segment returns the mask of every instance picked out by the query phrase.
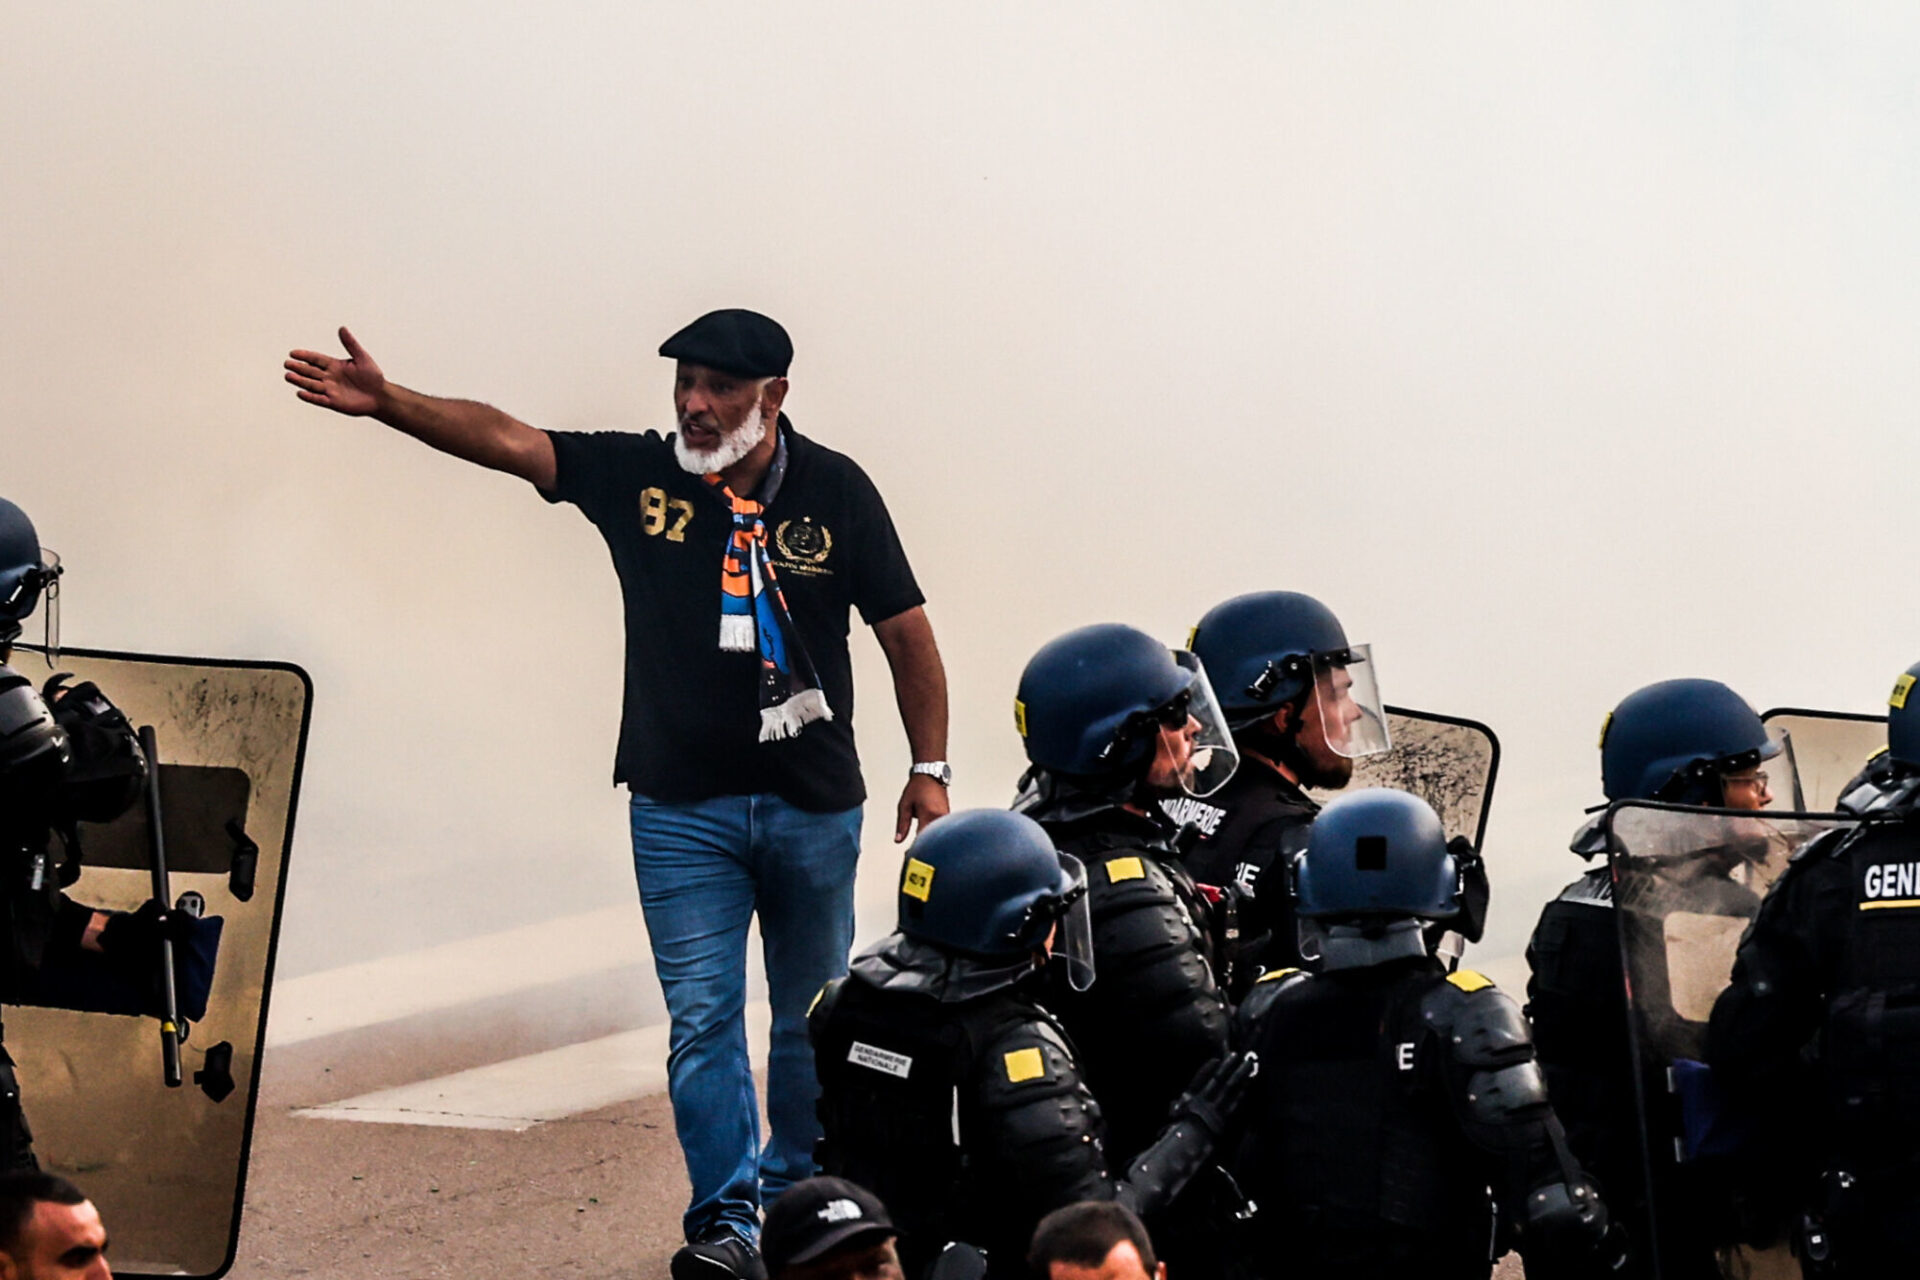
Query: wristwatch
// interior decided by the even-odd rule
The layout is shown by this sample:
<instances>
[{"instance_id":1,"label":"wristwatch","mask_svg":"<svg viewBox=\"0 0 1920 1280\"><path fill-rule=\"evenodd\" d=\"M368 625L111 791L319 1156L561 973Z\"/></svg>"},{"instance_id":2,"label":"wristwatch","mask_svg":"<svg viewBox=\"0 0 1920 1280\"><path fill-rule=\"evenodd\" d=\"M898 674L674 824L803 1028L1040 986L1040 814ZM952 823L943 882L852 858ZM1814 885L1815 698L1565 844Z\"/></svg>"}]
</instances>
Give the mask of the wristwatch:
<instances>
[{"instance_id":1,"label":"wristwatch","mask_svg":"<svg viewBox=\"0 0 1920 1280\"><path fill-rule=\"evenodd\" d=\"M932 778L944 787L950 787L953 775L949 764L945 761L914 762L910 769L910 775L924 775Z\"/></svg>"}]
</instances>

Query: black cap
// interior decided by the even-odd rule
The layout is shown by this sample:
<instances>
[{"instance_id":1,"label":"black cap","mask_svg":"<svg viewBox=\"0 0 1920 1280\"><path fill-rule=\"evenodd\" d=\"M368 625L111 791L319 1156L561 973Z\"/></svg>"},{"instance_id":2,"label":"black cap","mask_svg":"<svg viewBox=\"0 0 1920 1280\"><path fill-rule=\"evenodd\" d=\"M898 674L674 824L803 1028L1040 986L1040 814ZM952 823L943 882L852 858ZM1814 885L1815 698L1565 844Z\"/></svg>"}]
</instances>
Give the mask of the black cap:
<instances>
[{"instance_id":1,"label":"black cap","mask_svg":"<svg viewBox=\"0 0 1920 1280\"><path fill-rule=\"evenodd\" d=\"M782 1267L812 1261L833 1250L868 1236L874 1242L898 1235L881 1201L870 1192L846 1180L825 1176L807 1179L791 1186L767 1211L761 1238L762 1257L770 1272L777 1273Z\"/></svg>"},{"instance_id":2,"label":"black cap","mask_svg":"<svg viewBox=\"0 0 1920 1280\"><path fill-rule=\"evenodd\" d=\"M767 316L745 309L727 309L707 313L667 339L658 350L662 357L703 365L747 378L784 377L788 372L794 349L785 328Z\"/></svg>"}]
</instances>

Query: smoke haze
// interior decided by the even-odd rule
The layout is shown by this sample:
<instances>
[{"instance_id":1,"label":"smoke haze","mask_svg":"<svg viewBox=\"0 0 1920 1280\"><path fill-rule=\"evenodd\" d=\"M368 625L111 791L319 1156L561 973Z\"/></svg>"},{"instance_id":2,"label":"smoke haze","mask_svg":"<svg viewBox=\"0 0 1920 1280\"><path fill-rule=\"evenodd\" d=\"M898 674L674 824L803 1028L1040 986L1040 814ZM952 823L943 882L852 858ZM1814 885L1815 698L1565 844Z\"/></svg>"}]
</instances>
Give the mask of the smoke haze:
<instances>
[{"instance_id":1,"label":"smoke haze","mask_svg":"<svg viewBox=\"0 0 1920 1280\"><path fill-rule=\"evenodd\" d=\"M1680 674L1723 678L1755 703L1872 711L1920 645L1909 569L1920 339L1919 18L1903 6L1106 4L334 4L321 9L186 3L13 5L0 20L0 332L12 374L0 384L0 485L67 561L67 644L299 662L317 687L280 971L293 975L633 899L621 795L609 787L621 665L620 600L601 540L579 514L380 428L301 404L279 378L288 347L326 347L346 322L397 382L491 402L546 428L669 429L671 369L653 350L703 310L748 305L781 319L798 347L788 408L798 428L861 461L888 500L929 600L954 690L955 805L1006 804L1021 763L1009 702L1025 657L1069 626L1118 619L1178 643L1207 606L1246 589L1301 589L1325 599L1377 656L1388 701L1486 720L1505 746L1487 853L1497 881L1488 959L1516 954L1544 899L1577 871L1565 839L1599 790L1595 737L1603 712L1637 685ZM879 649L858 634L859 725L871 790L860 937L884 930L897 863L890 814L908 760Z\"/></svg>"}]
</instances>

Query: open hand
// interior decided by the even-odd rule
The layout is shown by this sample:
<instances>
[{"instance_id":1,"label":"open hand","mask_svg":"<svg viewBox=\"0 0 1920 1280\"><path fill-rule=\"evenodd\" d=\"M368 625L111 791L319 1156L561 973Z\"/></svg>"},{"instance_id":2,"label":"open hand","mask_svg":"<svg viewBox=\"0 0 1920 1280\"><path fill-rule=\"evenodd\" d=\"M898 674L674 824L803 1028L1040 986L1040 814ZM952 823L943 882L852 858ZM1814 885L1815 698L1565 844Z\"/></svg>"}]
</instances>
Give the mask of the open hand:
<instances>
[{"instance_id":1,"label":"open hand","mask_svg":"<svg viewBox=\"0 0 1920 1280\"><path fill-rule=\"evenodd\" d=\"M385 384L384 373L346 327L342 326L337 333L349 356L344 359L309 350L293 350L284 364L286 381L296 387L300 399L352 416L366 416L376 412Z\"/></svg>"}]
</instances>

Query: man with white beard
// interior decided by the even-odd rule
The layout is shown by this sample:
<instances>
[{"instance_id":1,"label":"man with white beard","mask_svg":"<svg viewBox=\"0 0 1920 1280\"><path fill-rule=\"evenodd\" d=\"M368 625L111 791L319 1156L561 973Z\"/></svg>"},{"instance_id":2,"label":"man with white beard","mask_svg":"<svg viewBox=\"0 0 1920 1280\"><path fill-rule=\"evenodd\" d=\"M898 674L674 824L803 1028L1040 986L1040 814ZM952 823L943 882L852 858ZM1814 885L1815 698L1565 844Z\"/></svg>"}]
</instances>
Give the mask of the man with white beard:
<instances>
[{"instance_id":1,"label":"man with white beard","mask_svg":"<svg viewBox=\"0 0 1920 1280\"><path fill-rule=\"evenodd\" d=\"M816 1082L804 1024L808 1001L847 966L864 787L853 742L848 610L857 606L887 655L914 763L897 808L895 840L948 812L945 675L916 583L880 494L855 462L800 435L782 411L793 346L781 325L752 311L724 310L705 315L664 342L659 354L676 361L676 434L542 432L486 404L428 396L392 383L344 327L345 358L297 349L284 366L301 399L347 415L371 416L446 453L529 480L550 501L577 504L605 537L623 590L626 624L625 700L614 782L629 787L636 876L657 970L672 1020L668 1085L693 1191L674 1280L765 1276L756 1250L760 1206L813 1172ZM766 1093L770 1135L762 1151L743 1018L748 923L759 915L773 1018Z\"/></svg>"}]
</instances>

